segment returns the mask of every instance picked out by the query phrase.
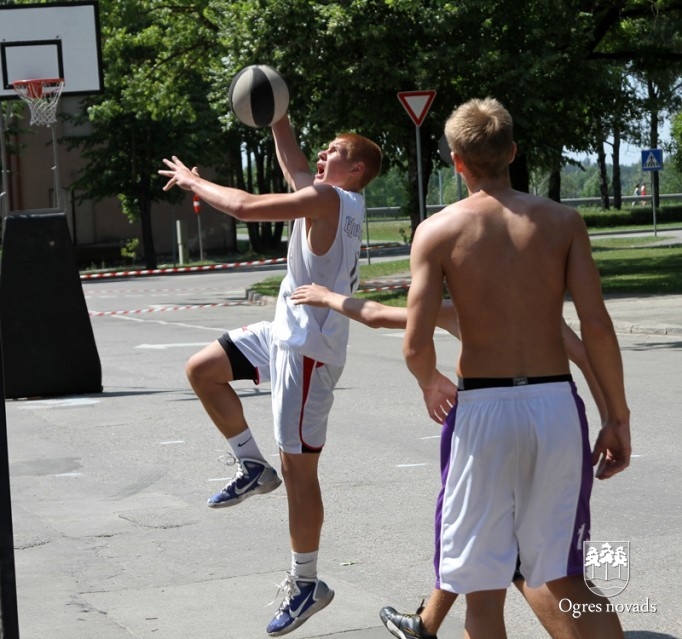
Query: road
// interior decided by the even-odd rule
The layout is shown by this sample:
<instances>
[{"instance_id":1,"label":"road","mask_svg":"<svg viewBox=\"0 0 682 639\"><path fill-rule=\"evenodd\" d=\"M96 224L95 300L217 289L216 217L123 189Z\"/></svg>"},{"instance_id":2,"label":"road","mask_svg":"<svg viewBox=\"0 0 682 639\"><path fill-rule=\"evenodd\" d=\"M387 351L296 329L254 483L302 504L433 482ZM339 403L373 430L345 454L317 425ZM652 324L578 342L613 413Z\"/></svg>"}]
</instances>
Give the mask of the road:
<instances>
[{"instance_id":1,"label":"road","mask_svg":"<svg viewBox=\"0 0 682 639\"><path fill-rule=\"evenodd\" d=\"M236 508L216 512L205 507L205 499L233 474L216 460L225 446L189 389L182 369L187 357L226 329L273 316L273 305L244 304L244 289L263 272L209 273L85 282L84 290L103 368L102 394L6 402L21 639L161 639L260 639L277 606L268 606L289 563L285 497L283 490L247 501ZM377 613L382 604L412 611L432 587L432 516L438 485L438 428L425 416L419 392L401 360L400 333L352 325L348 363L336 395L328 445L320 465L327 515L320 554L320 573L337 592L335 602L291 635L299 638L388 639ZM614 601L629 611L620 615L629 639L682 638L682 611L679 601L680 532L682 528L679 417L682 413L681 336L625 332L620 335L633 420L634 452L631 468L616 478L596 484L593 496L593 539L631 542L630 582ZM265 453L278 463L270 425L269 388L239 383L248 417ZM510 590L506 612L510 636L533 639L546 636L518 594ZM452 373L459 345L441 331L435 340L444 371ZM440 637L461 636L464 606L457 602ZM594 436L597 410L587 401Z\"/></svg>"}]
</instances>

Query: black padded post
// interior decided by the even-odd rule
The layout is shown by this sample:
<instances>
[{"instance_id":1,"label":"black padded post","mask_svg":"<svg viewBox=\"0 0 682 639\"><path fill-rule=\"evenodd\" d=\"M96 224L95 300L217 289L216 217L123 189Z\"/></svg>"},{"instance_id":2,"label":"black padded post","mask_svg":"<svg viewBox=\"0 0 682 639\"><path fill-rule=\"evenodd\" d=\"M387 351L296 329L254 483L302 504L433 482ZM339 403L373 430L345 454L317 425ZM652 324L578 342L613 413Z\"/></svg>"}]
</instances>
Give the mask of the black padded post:
<instances>
[{"instance_id":1,"label":"black padded post","mask_svg":"<svg viewBox=\"0 0 682 639\"><path fill-rule=\"evenodd\" d=\"M9 214L5 219L0 274L0 325L4 349L5 397L12 398L64 395L97 392L102 390L101 366L84 297L73 246L64 214L50 212Z\"/></svg>"},{"instance_id":2,"label":"black padded post","mask_svg":"<svg viewBox=\"0 0 682 639\"><path fill-rule=\"evenodd\" d=\"M19 630L14 551L13 526L11 503L7 428L4 396L0 408L0 636L4 639L19 639ZM2 344L0 339L0 393L3 389Z\"/></svg>"}]
</instances>

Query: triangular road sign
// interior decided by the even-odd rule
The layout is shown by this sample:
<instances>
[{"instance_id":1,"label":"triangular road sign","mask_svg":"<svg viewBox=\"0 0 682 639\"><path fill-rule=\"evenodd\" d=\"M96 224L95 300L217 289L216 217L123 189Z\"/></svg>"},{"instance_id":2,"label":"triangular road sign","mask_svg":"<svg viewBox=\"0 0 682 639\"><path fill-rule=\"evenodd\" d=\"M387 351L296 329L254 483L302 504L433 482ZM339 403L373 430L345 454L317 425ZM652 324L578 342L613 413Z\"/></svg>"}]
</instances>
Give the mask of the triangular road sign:
<instances>
[{"instance_id":1,"label":"triangular road sign","mask_svg":"<svg viewBox=\"0 0 682 639\"><path fill-rule=\"evenodd\" d=\"M436 91L430 90L425 91L412 91L398 92L398 97L403 106L417 127L421 125L431 106L436 95Z\"/></svg>"}]
</instances>

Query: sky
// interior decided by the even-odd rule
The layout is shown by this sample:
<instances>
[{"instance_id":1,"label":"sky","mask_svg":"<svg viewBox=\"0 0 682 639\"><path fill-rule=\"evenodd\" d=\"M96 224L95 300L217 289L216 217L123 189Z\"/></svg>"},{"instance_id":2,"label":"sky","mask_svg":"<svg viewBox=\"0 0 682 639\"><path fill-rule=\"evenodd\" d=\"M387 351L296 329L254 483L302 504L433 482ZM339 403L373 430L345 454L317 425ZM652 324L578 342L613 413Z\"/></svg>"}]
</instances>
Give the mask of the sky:
<instances>
[{"instance_id":1,"label":"sky","mask_svg":"<svg viewBox=\"0 0 682 639\"><path fill-rule=\"evenodd\" d=\"M629 166L636 163L641 165L641 152L648 149L650 147L639 146L628 143L621 143L620 152L620 165ZM670 141L670 120L664 120L659 131L659 147ZM596 155L583 154L569 154L577 160L584 160L588 159L592 162L596 162ZM607 147L607 163L610 163L611 157ZM666 159L666 154L664 151L663 158L664 164Z\"/></svg>"}]
</instances>

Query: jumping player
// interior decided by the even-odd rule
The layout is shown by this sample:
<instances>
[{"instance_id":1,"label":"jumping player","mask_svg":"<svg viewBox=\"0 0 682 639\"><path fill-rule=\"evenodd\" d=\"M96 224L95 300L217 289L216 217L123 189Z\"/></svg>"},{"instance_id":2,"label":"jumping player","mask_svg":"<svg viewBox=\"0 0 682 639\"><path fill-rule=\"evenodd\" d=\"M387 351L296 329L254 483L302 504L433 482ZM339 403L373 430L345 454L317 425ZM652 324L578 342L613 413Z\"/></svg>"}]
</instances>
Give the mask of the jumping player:
<instances>
[{"instance_id":1,"label":"jumping player","mask_svg":"<svg viewBox=\"0 0 682 639\"><path fill-rule=\"evenodd\" d=\"M213 207L242 221L295 221L289 243L286 278L282 281L273 322L261 322L229 332L191 357L186 366L187 377L212 421L226 438L239 465L236 475L222 490L207 501L214 508L234 505L253 495L271 492L281 484L275 469L265 461L244 416L242 404L230 383L235 380L271 381L275 437L280 451L281 468L287 494L291 545L291 568L280 587L285 596L277 613L266 629L271 637L289 633L331 602L335 592L317 577L317 560L324 512L317 471L320 454L325 443L328 416L333 400L333 392L345 364L348 333L348 319L328 310L292 304L291 294L297 286L318 280L333 290L351 295L358 285L358 263L365 206L361 191L380 171L382 154L377 144L353 132L339 135L318 156L315 174L311 174L306 158L296 141L287 115L272 126L278 160L292 193L256 195L208 182L174 156L159 173L169 178L165 190L176 186L191 191Z\"/></svg>"}]
</instances>

